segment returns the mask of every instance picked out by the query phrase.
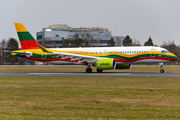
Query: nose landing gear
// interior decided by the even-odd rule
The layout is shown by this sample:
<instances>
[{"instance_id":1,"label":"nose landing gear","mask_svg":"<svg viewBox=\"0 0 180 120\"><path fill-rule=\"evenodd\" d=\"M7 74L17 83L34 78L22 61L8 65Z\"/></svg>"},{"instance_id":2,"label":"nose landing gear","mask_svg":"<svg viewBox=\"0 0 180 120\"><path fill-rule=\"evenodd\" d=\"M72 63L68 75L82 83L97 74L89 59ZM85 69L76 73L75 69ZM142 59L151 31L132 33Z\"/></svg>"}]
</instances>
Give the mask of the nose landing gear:
<instances>
[{"instance_id":1,"label":"nose landing gear","mask_svg":"<svg viewBox=\"0 0 180 120\"><path fill-rule=\"evenodd\" d=\"M164 73L164 69L161 69L160 72L163 73Z\"/></svg>"},{"instance_id":2,"label":"nose landing gear","mask_svg":"<svg viewBox=\"0 0 180 120\"><path fill-rule=\"evenodd\" d=\"M160 67L161 65L160 73L164 73L164 69L162 69L162 68L164 64L165 63L159 63Z\"/></svg>"}]
</instances>

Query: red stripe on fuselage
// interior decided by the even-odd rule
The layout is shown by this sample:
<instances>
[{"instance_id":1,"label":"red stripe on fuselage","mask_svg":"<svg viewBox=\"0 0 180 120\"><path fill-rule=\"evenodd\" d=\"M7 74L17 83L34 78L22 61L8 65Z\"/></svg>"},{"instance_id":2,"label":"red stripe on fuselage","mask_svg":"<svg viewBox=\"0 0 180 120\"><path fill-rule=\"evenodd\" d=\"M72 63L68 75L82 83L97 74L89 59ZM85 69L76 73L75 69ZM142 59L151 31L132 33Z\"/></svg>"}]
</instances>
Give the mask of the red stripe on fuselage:
<instances>
[{"instance_id":1,"label":"red stripe on fuselage","mask_svg":"<svg viewBox=\"0 0 180 120\"><path fill-rule=\"evenodd\" d=\"M151 59L162 60L171 61L175 61L176 59L169 58L161 57L141 57L143 58L138 58L130 60L119 59L115 59L117 63L118 62L134 62L147 59Z\"/></svg>"},{"instance_id":2,"label":"red stripe on fuselage","mask_svg":"<svg viewBox=\"0 0 180 120\"><path fill-rule=\"evenodd\" d=\"M150 59L163 60L170 61L174 61L176 59L162 57L141 57L143 58L138 58L130 60L127 60L127 62L135 62L141 60Z\"/></svg>"},{"instance_id":3,"label":"red stripe on fuselage","mask_svg":"<svg viewBox=\"0 0 180 120\"><path fill-rule=\"evenodd\" d=\"M146 57L142 58L138 58L131 60L117 59L114 60L117 62L126 62L124 63L128 62L129 63L138 61L148 59L164 60L168 61L172 61L176 60L171 58L167 59L169 58L159 57ZM38 58L28 57L24 57L24 58L38 61L45 62L57 61L72 62L78 63L80 61L78 60L71 61L71 58L62 59L60 58L50 58L46 59ZM80 64L82 64L81 62Z\"/></svg>"}]
</instances>

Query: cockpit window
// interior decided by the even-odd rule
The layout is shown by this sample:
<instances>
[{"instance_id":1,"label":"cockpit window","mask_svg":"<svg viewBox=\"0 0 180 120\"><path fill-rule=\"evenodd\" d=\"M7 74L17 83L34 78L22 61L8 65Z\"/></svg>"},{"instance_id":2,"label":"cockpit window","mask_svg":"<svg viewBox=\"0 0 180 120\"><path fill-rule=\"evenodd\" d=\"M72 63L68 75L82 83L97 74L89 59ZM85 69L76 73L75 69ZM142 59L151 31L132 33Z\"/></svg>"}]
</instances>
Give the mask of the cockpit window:
<instances>
[{"instance_id":1,"label":"cockpit window","mask_svg":"<svg viewBox=\"0 0 180 120\"><path fill-rule=\"evenodd\" d=\"M166 50L162 50L161 53L172 53Z\"/></svg>"}]
</instances>

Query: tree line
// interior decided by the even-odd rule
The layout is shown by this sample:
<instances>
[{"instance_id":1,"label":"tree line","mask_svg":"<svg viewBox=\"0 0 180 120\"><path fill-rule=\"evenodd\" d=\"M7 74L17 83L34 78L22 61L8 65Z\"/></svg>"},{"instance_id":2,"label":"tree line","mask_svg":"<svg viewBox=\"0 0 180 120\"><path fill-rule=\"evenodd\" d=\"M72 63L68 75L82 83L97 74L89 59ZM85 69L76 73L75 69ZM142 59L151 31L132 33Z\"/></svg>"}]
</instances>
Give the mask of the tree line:
<instances>
[{"instance_id":1,"label":"tree line","mask_svg":"<svg viewBox=\"0 0 180 120\"><path fill-rule=\"evenodd\" d=\"M76 34L72 37L74 38L64 39L63 42L62 46L63 48L72 47L100 47L101 42L102 44L102 39L98 38L93 38L93 36L91 36L88 34L83 34L80 38L78 34ZM107 46L115 46L115 42L112 37L107 44Z\"/></svg>"},{"instance_id":2,"label":"tree line","mask_svg":"<svg viewBox=\"0 0 180 120\"><path fill-rule=\"evenodd\" d=\"M20 64L24 64L25 59L16 57L17 56L12 56L11 53L11 51L17 50L19 49L19 45L17 40L13 38L9 38L8 40L3 39L1 43L0 41L0 65L8 65L6 64L10 65L14 65L19 63Z\"/></svg>"}]
</instances>

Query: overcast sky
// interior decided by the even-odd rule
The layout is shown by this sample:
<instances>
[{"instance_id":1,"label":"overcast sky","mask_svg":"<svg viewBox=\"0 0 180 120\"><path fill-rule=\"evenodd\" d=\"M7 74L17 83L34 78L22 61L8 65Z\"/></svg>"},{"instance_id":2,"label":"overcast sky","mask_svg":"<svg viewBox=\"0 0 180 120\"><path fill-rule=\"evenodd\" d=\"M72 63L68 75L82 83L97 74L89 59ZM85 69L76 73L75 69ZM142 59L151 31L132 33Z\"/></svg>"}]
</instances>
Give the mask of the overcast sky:
<instances>
[{"instance_id":1,"label":"overcast sky","mask_svg":"<svg viewBox=\"0 0 180 120\"><path fill-rule=\"evenodd\" d=\"M16 22L23 23L33 36L36 38L36 32L41 31L43 27L47 27L53 24L60 24L64 23L72 27L102 27L107 28L111 31L113 36L124 36L129 35L133 39L139 40L142 45L148 40L150 35L154 43L158 45L162 45L163 41L174 40L175 44L180 45L180 0L0 0L0 36L0 40L5 39L12 37L18 39L17 34L15 30L14 23Z\"/></svg>"}]
</instances>

